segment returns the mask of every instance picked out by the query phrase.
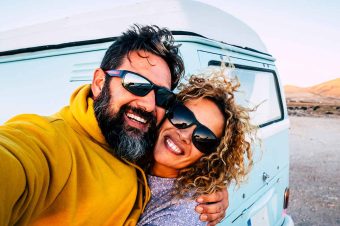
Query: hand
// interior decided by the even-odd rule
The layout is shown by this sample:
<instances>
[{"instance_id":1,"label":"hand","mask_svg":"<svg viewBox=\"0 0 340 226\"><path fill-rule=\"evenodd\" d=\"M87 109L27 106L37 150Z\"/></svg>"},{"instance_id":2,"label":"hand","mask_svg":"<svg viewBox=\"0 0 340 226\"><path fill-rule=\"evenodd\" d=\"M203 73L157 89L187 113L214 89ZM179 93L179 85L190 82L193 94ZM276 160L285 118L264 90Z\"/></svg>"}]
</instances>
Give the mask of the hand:
<instances>
[{"instance_id":1,"label":"hand","mask_svg":"<svg viewBox=\"0 0 340 226\"><path fill-rule=\"evenodd\" d=\"M220 222L225 216L226 210L228 208L229 204L228 193L227 189L223 189L221 190L209 195L202 195L198 197L196 201L201 204L199 204L196 208L196 212L200 213L200 220L202 221L209 222L207 226L213 226Z\"/></svg>"}]
</instances>

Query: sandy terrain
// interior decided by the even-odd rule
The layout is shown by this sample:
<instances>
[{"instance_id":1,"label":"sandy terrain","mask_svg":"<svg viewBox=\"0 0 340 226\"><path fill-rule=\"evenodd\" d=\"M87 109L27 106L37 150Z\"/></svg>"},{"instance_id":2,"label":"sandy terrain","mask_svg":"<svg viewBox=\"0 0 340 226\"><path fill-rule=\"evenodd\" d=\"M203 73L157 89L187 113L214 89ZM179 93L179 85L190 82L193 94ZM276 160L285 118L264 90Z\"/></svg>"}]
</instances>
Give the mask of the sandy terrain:
<instances>
[{"instance_id":1,"label":"sandy terrain","mask_svg":"<svg viewBox=\"0 0 340 226\"><path fill-rule=\"evenodd\" d=\"M297 102L287 102L288 110L289 115L294 116L303 116L324 117L340 117L340 100L339 98L339 103L327 104L322 103L322 104L315 103Z\"/></svg>"},{"instance_id":2,"label":"sandy terrain","mask_svg":"<svg viewBox=\"0 0 340 226\"><path fill-rule=\"evenodd\" d=\"M298 117L290 116L291 124L290 135L291 157L290 184L291 194L289 207L289 211L296 225L301 226L318 225L327 226L340 225L340 117Z\"/></svg>"}]
</instances>

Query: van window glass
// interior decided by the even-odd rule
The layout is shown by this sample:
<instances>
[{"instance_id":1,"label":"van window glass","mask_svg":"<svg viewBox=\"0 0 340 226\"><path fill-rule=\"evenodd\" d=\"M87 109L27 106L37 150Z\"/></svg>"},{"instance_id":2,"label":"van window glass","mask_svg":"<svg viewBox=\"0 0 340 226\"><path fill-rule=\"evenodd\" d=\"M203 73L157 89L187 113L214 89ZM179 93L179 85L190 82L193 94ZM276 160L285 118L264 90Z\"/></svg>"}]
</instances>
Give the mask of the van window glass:
<instances>
[{"instance_id":1,"label":"van window glass","mask_svg":"<svg viewBox=\"0 0 340 226\"><path fill-rule=\"evenodd\" d=\"M252 69L235 68L226 70L226 73L231 77L237 77L240 83L240 87L238 91L235 95L237 103L241 104L243 106L251 108L255 108L257 110L250 114L253 123L262 127L274 121L278 120L282 118L282 111L280 105L278 92L276 80L274 74L270 72ZM208 67L213 67L220 68L217 66L212 66L212 65Z\"/></svg>"}]
</instances>

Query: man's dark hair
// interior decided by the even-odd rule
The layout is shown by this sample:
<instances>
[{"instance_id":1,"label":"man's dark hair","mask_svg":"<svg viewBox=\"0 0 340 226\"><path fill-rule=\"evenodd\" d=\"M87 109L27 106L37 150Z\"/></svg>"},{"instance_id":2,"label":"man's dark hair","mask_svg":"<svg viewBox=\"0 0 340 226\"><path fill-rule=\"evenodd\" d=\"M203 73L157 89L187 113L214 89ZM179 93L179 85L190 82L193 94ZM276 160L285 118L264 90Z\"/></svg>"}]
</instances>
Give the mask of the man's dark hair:
<instances>
[{"instance_id":1,"label":"man's dark hair","mask_svg":"<svg viewBox=\"0 0 340 226\"><path fill-rule=\"evenodd\" d=\"M173 90L177 85L181 77L184 73L184 64L182 59L178 53L178 49L179 45L174 45L174 39L171 32L165 28L160 28L155 25L149 26L145 26L135 25L125 32L110 46L105 55L102 61L101 66L103 70L115 69L121 65L123 60L125 56L129 57L129 53L132 51L136 51L143 50L149 52L158 56L162 58L167 64L170 70L171 74L171 89ZM106 75L106 76L106 80L110 80L112 78Z\"/></svg>"}]
</instances>

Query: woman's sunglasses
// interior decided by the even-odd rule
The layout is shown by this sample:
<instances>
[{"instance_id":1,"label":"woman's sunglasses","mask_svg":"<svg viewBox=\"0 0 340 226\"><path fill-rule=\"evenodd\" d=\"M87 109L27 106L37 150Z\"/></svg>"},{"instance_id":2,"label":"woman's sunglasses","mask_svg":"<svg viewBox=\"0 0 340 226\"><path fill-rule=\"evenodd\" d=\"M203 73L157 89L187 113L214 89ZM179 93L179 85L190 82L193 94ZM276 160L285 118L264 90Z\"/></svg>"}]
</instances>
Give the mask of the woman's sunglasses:
<instances>
[{"instance_id":1,"label":"woman's sunglasses","mask_svg":"<svg viewBox=\"0 0 340 226\"><path fill-rule=\"evenodd\" d=\"M123 87L131 93L137 96L146 96L150 91L154 90L155 92L156 105L166 109L174 102L175 98L175 94L170 90L164 87L156 85L146 78L139 74L126 70L108 70L104 72L109 76L114 77L118 77L122 78L122 83Z\"/></svg>"},{"instance_id":2,"label":"woman's sunglasses","mask_svg":"<svg viewBox=\"0 0 340 226\"><path fill-rule=\"evenodd\" d=\"M209 154L215 151L219 144L220 140L212 131L205 126L200 123L195 117L192 111L190 110L184 105L181 103L177 102L167 111L166 115L167 119L178 129L184 129L189 127L193 125L197 125L193 132L192 137L192 141L196 148L201 152L205 154Z\"/></svg>"}]
</instances>

